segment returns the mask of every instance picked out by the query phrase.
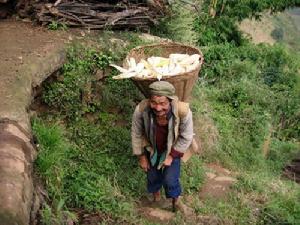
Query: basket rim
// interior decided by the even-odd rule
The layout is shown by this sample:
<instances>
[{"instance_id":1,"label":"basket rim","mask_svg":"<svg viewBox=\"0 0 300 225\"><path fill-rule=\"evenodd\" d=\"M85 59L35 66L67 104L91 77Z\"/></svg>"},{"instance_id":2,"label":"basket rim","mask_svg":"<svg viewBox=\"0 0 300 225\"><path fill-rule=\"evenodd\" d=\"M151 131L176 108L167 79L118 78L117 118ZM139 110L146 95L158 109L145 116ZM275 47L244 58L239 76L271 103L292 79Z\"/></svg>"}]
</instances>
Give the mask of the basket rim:
<instances>
[{"instance_id":1,"label":"basket rim","mask_svg":"<svg viewBox=\"0 0 300 225\"><path fill-rule=\"evenodd\" d=\"M152 47L165 46L170 46L175 45L173 46L189 47L189 48L197 50L200 54L199 54L201 57L201 59L204 59L202 51L198 48L194 46L189 45L177 42L161 42L159 43L155 43L151 44L141 45L131 49L126 56L125 59L134 51L148 47Z\"/></svg>"},{"instance_id":2,"label":"basket rim","mask_svg":"<svg viewBox=\"0 0 300 225\"><path fill-rule=\"evenodd\" d=\"M160 43L156 43L139 46L136 47L130 50L123 61L123 65L129 57L129 56L132 52L137 51L144 48L154 47L165 46L171 46L169 47L176 46L187 47L195 50L198 51L198 52L200 56L199 64L195 69L188 72L188 73L192 73L197 72L198 75L204 61L204 57L202 51L198 48L190 45L184 44L177 42L162 42ZM155 78L142 78L132 77L131 80L138 81L155 81L159 79ZM164 76L159 80L166 80L172 78L179 78L183 76L187 76L183 73L178 74L173 76Z\"/></svg>"},{"instance_id":3,"label":"basket rim","mask_svg":"<svg viewBox=\"0 0 300 225\"><path fill-rule=\"evenodd\" d=\"M186 77L186 74L182 73L179 74L171 76L161 76L163 77L159 80L165 80L173 78L175 79L176 78ZM149 78L144 78L134 77L129 78L135 81L157 81L158 79L153 77ZM197 74L198 76L198 71L199 72L201 68L201 63L197 68L188 72L189 73L195 74L195 75ZM193 73L196 72L197 72L197 73Z\"/></svg>"}]
</instances>

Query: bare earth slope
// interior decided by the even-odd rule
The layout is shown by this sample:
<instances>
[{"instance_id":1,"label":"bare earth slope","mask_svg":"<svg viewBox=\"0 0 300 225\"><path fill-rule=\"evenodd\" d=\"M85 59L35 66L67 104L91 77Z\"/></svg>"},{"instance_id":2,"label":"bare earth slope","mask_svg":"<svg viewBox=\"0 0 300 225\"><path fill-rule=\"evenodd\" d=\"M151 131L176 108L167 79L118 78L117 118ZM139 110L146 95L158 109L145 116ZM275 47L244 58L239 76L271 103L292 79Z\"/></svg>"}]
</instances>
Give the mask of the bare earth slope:
<instances>
[{"instance_id":1,"label":"bare earth slope","mask_svg":"<svg viewBox=\"0 0 300 225\"><path fill-rule=\"evenodd\" d=\"M32 180L32 166L36 153L31 141L29 117L27 109L31 101L31 96L32 86L38 85L49 75L59 68L64 61L65 56L64 45L64 35L57 32L53 33L43 29L34 27L28 24L12 21L0 21L0 28L0 116L0 225L26 225L30 223L30 214L34 197L34 192Z\"/></svg>"},{"instance_id":2,"label":"bare earth slope","mask_svg":"<svg viewBox=\"0 0 300 225\"><path fill-rule=\"evenodd\" d=\"M36 85L42 81L48 75L57 69L61 65L64 58L64 52L63 48L66 35L58 32L51 32L40 27L35 27L27 23L12 21L0 21L0 95L1 99L0 104L0 118L7 118L19 121L24 128L28 130L28 118L26 114L26 106L29 104L31 96L31 85Z\"/></svg>"}]
</instances>

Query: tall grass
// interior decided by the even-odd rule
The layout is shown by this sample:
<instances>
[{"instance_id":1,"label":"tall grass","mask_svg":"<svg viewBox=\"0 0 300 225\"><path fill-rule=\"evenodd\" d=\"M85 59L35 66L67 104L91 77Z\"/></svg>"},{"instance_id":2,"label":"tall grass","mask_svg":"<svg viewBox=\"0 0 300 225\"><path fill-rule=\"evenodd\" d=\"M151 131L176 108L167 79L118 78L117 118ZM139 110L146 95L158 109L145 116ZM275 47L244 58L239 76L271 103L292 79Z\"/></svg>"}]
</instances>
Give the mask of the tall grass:
<instances>
[{"instance_id":1,"label":"tall grass","mask_svg":"<svg viewBox=\"0 0 300 225\"><path fill-rule=\"evenodd\" d=\"M300 136L299 119L300 93L299 72L299 57L280 45L253 45L244 39L238 44L217 39L218 33L213 33L214 38L203 50L205 61L198 82L193 94L192 108L196 125L195 130L201 141L204 155L195 157L183 167L182 181L185 193L194 197L194 210L203 215L214 216L223 223L234 224L299 224L299 205L297 201L300 191L300 187L280 177L282 167L292 159L299 150L298 140ZM44 96L46 103L56 105L58 114L44 117L53 119L51 123L35 120L32 127L37 136L40 144L39 157L36 164L39 172L44 179L51 199L64 200L66 208L85 208L91 212L99 210L111 216L117 223L121 221L130 223L147 224L135 215L135 203L145 191L145 174L138 169L136 159L131 155L130 136L130 120L134 107L141 97L136 87L129 81L115 81L110 78L116 71L109 72L109 76L101 83L100 100L96 105L97 99L84 105L79 97L87 82L91 81L93 72L101 65L106 65L112 60L120 61L130 46L143 43L134 36L128 38L134 42L122 48L116 47L116 55L108 48L101 53L82 48L74 48L67 68L63 71L65 77L69 76L77 82L66 79L50 86ZM217 201L211 200L204 202L199 201L197 193L204 181L203 161L217 161L236 172L238 181L233 188L230 196L226 199ZM191 40L184 40L182 24L189 25L192 17L179 23L180 18L186 18L186 14L163 22L165 28L171 28L163 32L178 41L194 42L195 33L198 41L203 37L200 28L211 24L196 24L190 30L193 34ZM84 81L78 71L87 71ZM178 24L181 29L173 29L171 23ZM205 41L209 42L209 36L206 32ZM212 27L207 27L209 31L216 32ZM104 40L109 40L109 36L103 36ZM98 63L91 63L96 58ZM61 90L65 90L61 98ZM177 220L184 221L184 217Z\"/></svg>"},{"instance_id":2,"label":"tall grass","mask_svg":"<svg viewBox=\"0 0 300 225\"><path fill-rule=\"evenodd\" d=\"M37 137L39 144L39 156L36 162L37 171L43 179L51 200L43 209L44 220L49 222L49 218L53 218L63 224L65 219L56 209L59 202L63 201L63 207L57 207L67 210L80 208L91 212L100 211L107 214L116 223L123 223L148 224L136 214L136 203L146 192L146 180L145 173L138 167L137 158L132 155L130 134L131 122L131 116L136 105L142 98L141 94L131 81L116 81L111 78L116 72L105 67L108 76L100 82L101 90L92 88L98 85L92 85L91 93L99 94L99 97L86 103L79 98L87 83L93 80L93 73L96 65L90 61L95 59L94 50L80 46L74 46L70 49L69 60L62 72L63 78L47 86L46 91L43 96L45 102L51 106L56 105L56 111L51 114L40 115L43 120L38 118L33 120L33 131ZM204 179L202 165L196 157L189 165L183 165L182 173L184 178L182 181L185 193L195 193ZM107 53L96 52L103 57L102 61L108 59ZM84 75L89 79L83 79L79 71L89 71ZM110 55L111 59L119 60L117 55ZM96 105L95 99L102 99ZM64 90L62 99L60 90ZM69 77L76 82L70 82Z\"/></svg>"}]
</instances>

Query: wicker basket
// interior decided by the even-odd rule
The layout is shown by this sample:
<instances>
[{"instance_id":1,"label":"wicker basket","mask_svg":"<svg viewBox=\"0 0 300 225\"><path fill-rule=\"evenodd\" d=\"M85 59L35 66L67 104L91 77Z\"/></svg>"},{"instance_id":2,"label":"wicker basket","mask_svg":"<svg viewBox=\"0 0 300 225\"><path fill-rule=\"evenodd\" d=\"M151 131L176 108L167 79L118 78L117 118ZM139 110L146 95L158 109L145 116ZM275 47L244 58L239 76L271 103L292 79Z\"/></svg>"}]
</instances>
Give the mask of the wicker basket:
<instances>
[{"instance_id":1,"label":"wicker basket","mask_svg":"<svg viewBox=\"0 0 300 225\"><path fill-rule=\"evenodd\" d=\"M200 61L199 65L195 70L173 76L165 76L161 79L169 82L173 84L176 90L176 94L181 101L189 101L192 89L196 81L203 62L203 54L199 49L189 46L177 43L171 43L167 42L158 44L148 45L137 47L131 50L124 61L123 66L128 69L127 59L132 57L138 62L142 59L146 59L152 56L169 57L169 54L176 53L193 55L191 54L200 54ZM147 98L150 96L149 88L148 88L150 84L158 80L155 78L144 79L135 77L131 79L140 90Z\"/></svg>"}]
</instances>

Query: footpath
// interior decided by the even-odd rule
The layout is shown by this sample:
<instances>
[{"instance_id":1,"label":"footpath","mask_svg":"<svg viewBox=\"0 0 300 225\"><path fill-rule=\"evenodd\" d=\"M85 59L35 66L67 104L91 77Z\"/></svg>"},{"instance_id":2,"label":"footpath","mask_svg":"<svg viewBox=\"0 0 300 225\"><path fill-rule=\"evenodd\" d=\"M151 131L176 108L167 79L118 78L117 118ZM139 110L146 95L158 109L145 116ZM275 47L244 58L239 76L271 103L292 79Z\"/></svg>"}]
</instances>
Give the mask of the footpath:
<instances>
[{"instance_id":1,"label":"footpath","mask_svg":"<svg viewBox=\"0 0 300 225\"><path fill-rule=\"evenodd\" d=\"M69 32L50 31L44 28L34 26L30 23L19 22L10 20L0 22L0 113L0 225L28 225L38 209L38 198L35 198L33 179L33 163L37 153L32 140L30 122L30 118L28 109L33 100L33 89L41 85L44 80L59 69L65 61L66 57L66 53L65 49L68 43L73 38ZM209 164L207 168L205 184L199 194L200 199L212 198L223 198L230 190L230 186L236 181L230 172L215 164ZM156 221L165 224L171 224L176 215L170 211L168 202L164 200L157 205L153 204L149 199L141 199L139 207L140 213L150 220ZM218 224L217 218L205 217L197 215L192 209L182 202L181 212L193 224ZM183 202L189 203L188 196Z\"/></svg>"},{"instance_id":2,"label":"footpath","mask_svg":"<svg viewBox=\"0 0 300 225\"><path fill-rule=\"evenodd\" d=\"M65 47L68 39L66 34L62 32L52 32L40 27L35 27L29 23L1 20L0 25L0 100L0 225L28 225L30 220L34 198L34 191L32 179L32 165L36 156L36 152L31 137L30 120L28 112L28 108L32 100L32 93L33 87L39 86L46 78L62 66L65 59Z\"/></svg>"}]
</instances>

